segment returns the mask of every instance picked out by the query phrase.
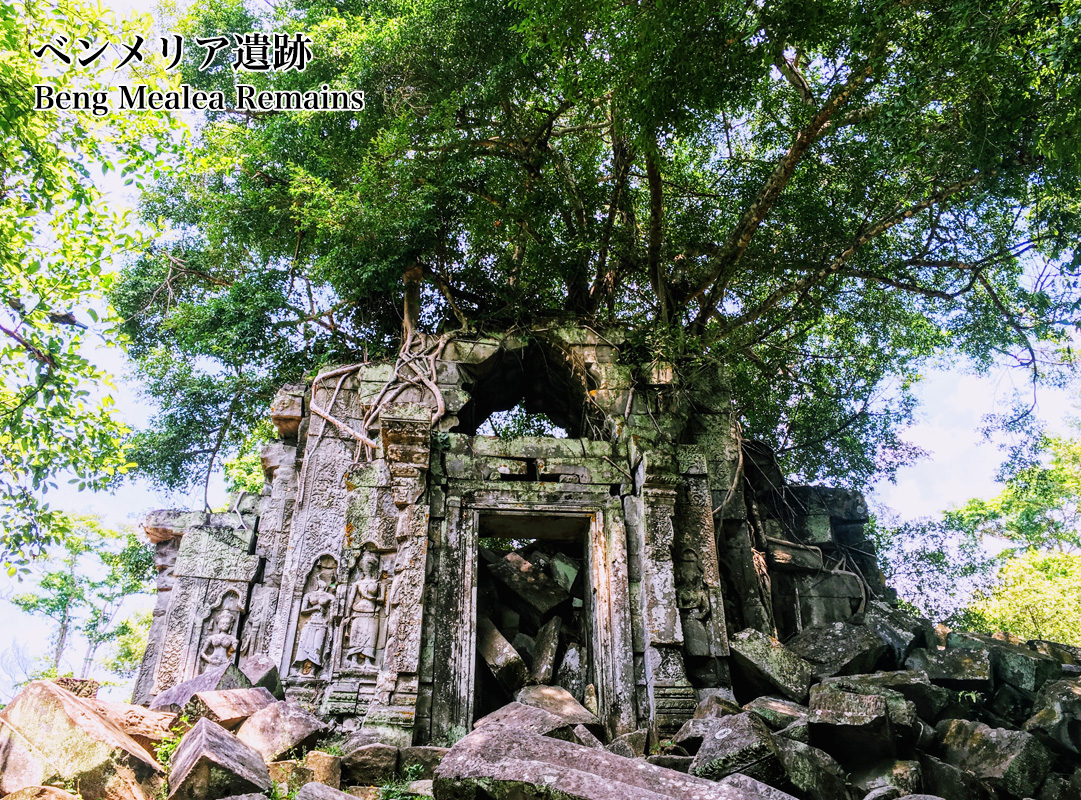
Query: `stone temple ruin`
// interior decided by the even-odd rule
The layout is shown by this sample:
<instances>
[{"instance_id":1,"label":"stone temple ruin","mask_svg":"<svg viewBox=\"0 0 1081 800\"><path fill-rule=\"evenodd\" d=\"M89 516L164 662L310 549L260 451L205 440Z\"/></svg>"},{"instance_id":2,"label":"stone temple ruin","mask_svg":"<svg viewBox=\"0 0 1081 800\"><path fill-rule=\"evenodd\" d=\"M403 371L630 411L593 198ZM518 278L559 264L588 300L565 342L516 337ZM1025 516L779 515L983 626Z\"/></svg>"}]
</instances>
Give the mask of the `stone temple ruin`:
<instances>
[{"instance_id":1,"label":"stone temple ruin","mask_svg":"<svg viewBox=\"0 0 1081 800\"><path fill-rule=\"evenodd\" d=\"M151 640L139 677L134 701L143 702L213 666L263 655L276 664L288 694L346 729L378 730L384 740L402 745L445 741L508 701L525 684L559 684L597 713L610 737L648 727L670 737L693 715L701 689L730 686L728 634L749 627L786 638L804 627L848 619L882 586L862 526L868 515L859 494L786 485L766 452L739 443L729 397L718 375L684 388L662 364L643 374L618 362L619 337L582 328L560 328L524 337L456 339L430 355L417 381L394 384L391 362L327 372L310 385L288 386L275 398L270 414L281 438L261 454L267 481L262 497L244 497L226 514L157 512L145 526L158 548L161 583ZM504 439L476 434L490 414L518 406L544 415L568 436ZM748 495L744 475L759 492Z\"/></svg>"},{"instance_id":2,"label":"stone temple ruin","mask_svg":"<svg viewBox=\"0 0 1081 800\"><path fill-rule=\"evenodd\" d=\"M506 336L412 337L397 361L327 369L308 385L285 386L270 408L280 438L261 453L267 483L261 495L241 495L225 513L155 511L143 526L157 548L158 602L132 705L104 702L80 681L31 683L0 714L0 798L38 800L82 800L258 800L251 792L308 800L421 796L457 800L1081 800L1081 648L938 629L892 604L864 530L867 508L858 492L788 484L767 447L740 437L723 375L678 375L664 363L628 364L618 333L566 327ZM521 406L567 435L502 438L477 433L494 413Z\"/></svg>"}]
</instances>

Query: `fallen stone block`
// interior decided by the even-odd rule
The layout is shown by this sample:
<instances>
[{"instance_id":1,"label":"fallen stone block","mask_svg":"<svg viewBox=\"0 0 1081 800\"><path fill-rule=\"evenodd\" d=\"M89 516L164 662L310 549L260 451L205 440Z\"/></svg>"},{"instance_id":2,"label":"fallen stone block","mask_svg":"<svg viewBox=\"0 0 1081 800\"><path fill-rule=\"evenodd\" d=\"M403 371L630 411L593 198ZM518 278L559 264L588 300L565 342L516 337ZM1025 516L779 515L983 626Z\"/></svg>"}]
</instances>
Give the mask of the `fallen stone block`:
<instances>
[{"instance_id":1,"label":"fallen stone block","mask_svg":"<svg viewBox=\"0 0 1081 800\"><path fill-rule=\"evenodd\" d=\"M152 754L158 744L172 735L171 728L177 717L176 713L152 711L142 706L132 704L111 702L88 698L87 704L102 716L115 724Z\"/></svg>"},{"instance_id":2,"label":"fallen stone block","mask_svg":"<svg viewBox=\"0 0 1081 800\"><path fill-rule=\"evenodd\" d=\"M29 786L7 795L5 800L80 800L79 797L59 788L51 786Z\"/></svg>"},{"instance_id":3,"label":"fallen stone block","mask_svg":"<svg viewBox=\"0 0 1081 800\"><path fill-rule=\"evenodd\" d=\"M810 737L809 716L804 716L776 732L776 736L782 737L806 744L810 744Z\"/></svg>"},{"instance_id":4,"label":"fallen stone block","mask_svg":"<svg viewBox=\"0 0 1081 800\"><path fill-rule=\"evenodd\" d=\"M715 780L734 773L740 773L772 785L777 783L783 772L772 737L764 721L759 717L748 712L737 715L689 721L693 723L710 723L701 740L691 767L692 774Z\"/></svg>"},{"instance_id":5,"label":"fallen stone block","mask_svg":"<svg viewBox=\"0 0 1081 800\"><path fill-rule=\"evenodd\" d=\"M646 753L649 732L645 729L639 729L619 736L607 745L607 749L614 753L632 758L643 757Z\"/></svg>"},{"instance_id":6,"label":"fallen stone block","mask_svg":"<svg viewBox=\"0 0 1081 800\"><path fill-rule=\"evenodd\" d=\"M367 743L351 749L343 749L342 764L343 777L354 783L378 785L393 779L397 772L399 757L399 748L381 743Z\"/></svg>"},{"instance_id":7,"label":"fallen stone block","mask_svg":"<svg viewBox=\"0 0 1081 800\"><path fill-rule=\"evenodd\" d=\"M695 800L768 800L763 796L650 764L626 759L603 750L590 748L499 725L487 725L473 731L452 748L438 769L434 781L434 795L442 800L478 800L485 797L513 797L517 800L547 800L557 797L563 800Z\"/></svg>"},{"instance_id":8,"label":"fallen stone block","mask_svg":"<svg viewBox=\"0 0 1081 800\"><path fill-rule=\"evenodd\" d=\"M1046 685L1037 697L1034 706L1034 714L1024 723L1023 730L1038 735L1054 745L1076 754L1081 754L1081 682L1066 680L1059 680Z\"/></svg>"},{"instance_id":9,"label":"fallen stone block","mask_svg":"<svg viewBox=\"0 0 1081 800\"><path fill-rule=\"evenodd\" d=\"M78 785L82 796L106 798L110 800L141 800L154 794L164 779L163 769L143 747L117 725L98 713L90 700L79 698L50 681L34 681L19 692L0 714L0 796L26 788L54 782Z\"/></svg>"},{"instance_id":10,"label":"fallen stone block","mask_svg":"<svg viewBox=\"0 0 1081 800\"><path fill-rule=\"evenodd\" d=\"M718 781L721 785L734 788L765 800L797 800L794 796L745 775L737 773L725 777Z\"/></svg>"},{"instance_id":11,"label":"fallen stone block","mask_svg":"<svg viewBox=\"0 0 1081 800\"><path fill-rule=\"evenodd\" d=\"M558 616L554 616L538 630L534 648L533 665L530 678L532 682L540 684L551 684L555 672L560 633L562 626L562 619Z\"/></svg>"},{"instance_id":12,"label":"fallen stone block","mask_svg":"<svg viewBox=\"0 0 1081 800\"><path fill-rule=\"evenodd\" d=\"M865 792L870 792L883 788L893 788L898 797L918 792L923 789L922 771L919 761L903 760L880 762L851 775L850 783Z\"/></svg>"},{"instance_id":13,"label":"fallen stone block","mask_svg":"<svg viewBox=\"0 0 1081 800\"><path fill-rule=\"evenodd\" d=\"M261 687L267 689L277 700L285 700L285 695L276 663L268 657L263 655L256 655L242 659L240 663L240 670L251 682L252 687Z\"/></svg>"},{"instance_id":14,"label":"fallen stone block","mask_svg":"<svg viewBox=\"0 0 1081 800\"><path fill-rule=\"evenodd\" d=\"M873 672L879 665L887 651L887 645L880 637L866 627L845 622L836 622L829 625L806 629L785 643L791 652L812 664L814 678L821 680L825 677Z\"/></svg>"},{"instance_id":15,"label":"fallen stone block","mask_svg":"<svg viewBox=\"0 0 1081 800\"><path fill-rule=\"evenodd\" d=\"M893 757L896 752L896 744L891 727L886 698L879 695L866 695L844 690L838 684L814 686L811 693L808 720L812 745L848 762L864 764L873 761Z\"/></svg>"},{"instance_id":16,"label":"fallen stone block","mask_svg":"<svg viewBox=\"0 0 1081 800\"><path fill-rule=\"evenodd\" d=\"M1061 663L1056 659L1026 647L979 634L952 632L947 635L947 649L987 649L990 653L993 679L997 682L1009 684L1021 690L1032 692L1038 691L1046 682L1061 677L1062 671Z\"/></svg>"},{"instance_id":17,"label":"fallen stone block","mask_svg":"<svg viewBox=\"0 0 1081 800\"><path fill-rule=\"evenodd\" d=\"M985 712L1001 722L995 726L999 727L1022 727L1025 721L1034 714L1036 697L1035 693L1019 689L1009 684L1002 684L995 691L992 697L984 706Z\"/></svg>"},{"instance_id":18,"label":"fallen stone block","mask_svg":"<svg viewBox=\"0 0 1081 800\"><path fill-rule=\"evenodd\" d=\"M271 762L267 765L272 782L280 787L284 787L284 793L288 794L295 791L305 784L312 781L312 772L295 758Z\"/></svg>"},{"instance_id":19,"label":"fallen stone block","mask_svg":"<svg viewBox=\"0 0 1081 800\"><path fill-rule=\"evenodd\" d=\"M1064 665L1081 665L1081 648L1045 640L1028 640L1027 645L1035 651L1054 658Z\"/></svg>"},{"instance_id":20,"label":"fallen stone block","mask_svg":"<svg viewBox=\"0 0 1081 800\"><path fill-rule=\"evenodd\" d=\"M836 689L856 695L880 697L885 701L890 730L898 745L908 746L917 742L925 726L919 717L914 703L906 699L904 695L892 689L852 680L846 677L839 677L834 679L830 679L817 686L812 688L811 695Z\"/></svg>"},{"instance_id":21,"label":"fallen stone block","mask_svg":"<svg viewBox=\"0 0 1081 800\"><path fill-rule=\"evenodd\" d=\"M584 725L578 724L573 727L571 731L574 739L577 743L587 747L605 749L605 744Z\"/></svg>"},{"instance_id":22,"label":"fallen stone block","mask_svg":"<svg viewBox=\"0 0 1081 800\"><path fill-rule=\"evenodd\" d=\"M971 773L944 762L924 753L920 753L920 763L924 790L931 793L955 800L986 800L987 792L976 777Z\"/></svg>"},{"instance_id":23,"label":"fallen stone block","mask_svg":"<svg viewBox=\"0 0 1081 800\"><path fill-rule=\"evenodd\" d=\"M288 701L277 701L256 712L245 721L236 732L239 740L259 752L265 761L277 761L295 748L312 745L328 728L319 718L294 702Z\"/></svg>"},{"instance_id":24,"label":"fallen stone block","mask_svg":"<svg viewBox=\"0 0 1081 800\"><path fill-rule=\"evenodd\" d=\"M791 739L778 737L775 741L776 749L788 783L798 791L804 794L812 800L857 800L846 781L846 774L839 763L827 753L819 749Z\"/></svg>"},{"instance_id":25,"label":"fallen stone block","mask_svg":"<svg viewBox=\"0 0 1081 800\"><path fill-rule=\"evenodd\" d=\"M514 727L540 735L554 735L569 741L574 738L570 731L571 725L562 717L541 708L530 706L517 702L512 702L474 722L474 730L491 725Z\"/></svg>"},{"instance_id":26,"label":"fallen stone block","mask_svg":"<svg viewBox=\"0 0 1081 800\"><path fill-rule=\"evenodd\" d=\"M756 714L762 718L772 730L779 730L808 715L809 711L807 707L782 698L763 696L752 700L744 705L742 709Z\"/></svg>"},{"instance_id":27,"label":"fallen stone block","mask_svg":"<svg viewBox=\"0 0 1081 800\"><path fill-rule=\"evenodd\" d=\"M169 800L212 800L232 794L268 791L273 785L267 767L259 753L217 724L205 718L199 720L183 738L173 755L169 776Z\"/></svg>"},{"instance_id":28,"label":"fallen stone block","mask_svg":"<svg viewBox=\"0 0 1081 800\"><path fill-rule=\"evenodd\" d=\"M584 672L584 658L582 649L577 643L569 643L566 648L563 658L555 676L555 683L569 691L577 700L584 700L586 684Z\"/></svg>"},{"instance_id":29,"label":"fallen stone block","mask_svg":"<svg viewBox=\"0 0 1081 800\"><path fill-rule=\"evenodd\" d=\"M431 779L436 769L450 748L431 746L414 746L400 749L399 756L400 771L404 774L409 774L411 769L416 775L416 779Z\"/></svg>"},{"instance_id":30,"label":"fallen stone block","mask_svg":"<svg viewBox=\"0 0 1081 800\"><path fill-rule=\"evenodd\" d=\"M207 671L196 677L180 683L156 696L149 706L151 710L179 713L197 692L222 690L251 687L251 682L235 665L227 664Z\"/></svg>"},{"instance_id":31,"label":"fallen stone block","mask_svg":"<svg viewBox=\"0 0 1081 800\"><path fill-rule=\"evenodd\" d=\"M305 765L311 773L313 782L323 784L338 789L341 784L342 760L340 756L317 750L307 752L304 761Z\"/></svg>"},{"instance_id":32,"label":"fallen stone block","mask_svg":"<svg viewBox=\"0 0 1081 800\"><path fill-rule=\"evenodd\" d=\"M1046 778L1035 800L1081 800L1081 782L1075 782L1063 775L1051 773Z\"/></svg>"},{"instance_id":33,"label":"fallen stone block","mask_svg":"<svg viewBox=\"0 0 1081 800\"><path fill-rule=\"evenodd\" d=\"M877 689L885 689L895 691L914 704L917 714L923 719L935 722L952 699L951 693L943 687L932 684L927 673L915 670L904 670L892 672L880 672L823 679L822 684L835 683L852 687L867 687L863 691L873 691Z\"/></svg>"},{"instance_id":34,"label":"fallen stone block","mask_svg":"<svg viewBox=\"0 0 1081 800\"><path fill-rule=\"evenodd\" d=\"M85 699L95 699L101 686L100 682L92 679L63 676L53 679L54 683L78 697Z\"/></svg>"},{"instance_id":35,"label":"fallen stone block","mask_svg":"<svg viewBox=\"0 0 1081 800\"><path fill-rule=\"evenodd\" d=\"M664 754L656 754L645 757L645 761L649 764L677 771L689 775L691 766L694 760L692 756L686 755Z\"/></svg>"},{"instance_id":36,"label":"fallen stone block","mask_svg":"<svg viewBox=\"0 0 1081 800\"><path fill-rule=\"evenodd\" d=\"M516 702L529 706L542 709L562 719L568 725L583 724L588 725L600 725L599 719L574 698L570 692L560 686L528 686L519 690L515 696Z\"/></svg>"},{"instance_id":37,"label":"fallen stone block","mask_svg":"<svg viewBox=\"0 0 1081 800\"><path fill-rule=\"evenodd\" d=\"M228 730L234 729L255 713L276 702L272 694L262 686L253 688L198 692L191 699L182 713L192 723L204 717L220 725Z\"/></svg>"},{"instance_id":38,"label":"fallen stone block","mask_svg":"<svg viewBox=\"0 0 1081 800\"><path fill-rule=\"evenodd\" d=\"M702 697L697 706L694 713L695 718L717 717L741 713L745 710L733 699L719 692L714 692Z\"/></svg>"},{"instance_id":39,"label":"fallen stone block","mask_svg":"<svg viewBox=\"0 0 1081 800\"><path fill-rule=\"evenodd\" d=\"M863 617L863 625L877 635L887 646L892 657L892 667L901 669L913 648L930 648L934 646L936 637L932 625L926 620L915 617L880 601L874 600L868 602Z\"/></svg>"},{"instance_id":40,"label":"fallen stone block","mask_svg":"<svg viewBox=\"0 0 1081 800\"><path fill-rule=\"evenodd\" d=\"M753 629L747 629L734 635L730 640L730 649L736 669L751 686L759 690L757 694L770 694L777 691L799 703L806 702L813 669L812 665L790 651L778 641Z\"/></svg>"},{"instance_id":41,"label":"fallen stone block","mask_svg":"<svg viewBox=\"0 0 1081 800\"><path fill-rule=\"evenodd\" d=\"M970 691L989 693L992 687L992 670L989 650L957 649L942 651L934 651L918 648L912 651L905 663L905 669L924 672L933 684L957 691Z\"/></svg>"},{"instance_id":42,"label":"fallen stone block","mask_svg":"<svg viewBox=\"0 0 1081 800\"><path fill-rule=\"evenodd\" d=\"M957 719L941 721L936 729L939 739L937 756L949 764L971 772L995 788L1000 788L1018 797L1030 797L1040 785L1049 770L1052 759L1046 748L1029 733L1004 729L994 729L981 723Z\"/></svg>"},{"instance_id":43,"label":"fallen stone block","mask_svg":"<svg viewBox=\"0 0 1081 800\"><path fill-rule=\"evenodd\" d=\"M519 654L490 620L480 616L477 621L477 651L501 686L512 695L525 684L528 674L526 664Z\"/></svg>"},{"instance_id":44,"label":"fallen stone block","mask_svg":"<svg viewBox=\"0 0 1081 800\"><path fill-rule=\"evenodd\" d=\"M299 790L295 796L295 800L354 800L353 795L348 794L330 786L323 784L313 782L305 785Z\"/></svg>"},{"instance_id":45,"label":"fallen stone block","mask_svg":"<svg viewBox=\"0 0 1081 800\"><path fill-rule=\"evenodd\" d=\"M691 755L696 755L705 737L712 734L716 726L718 717L693 718L684 723L682 727L671 738L672 743L683 748Z\"/></svg>"},{"instance_id":46,"label":"fallen stone block","mask_svg":"<svg viewBox=\"0 0 1081 800\"><path fill-rule=\"evenodd\" d=\"M549 564L549 572L558 585L568 593L572 592L575 581L580 570L580 565L572 558L560 552L556 552L551 558Z\"/></svg>"},{"instance_id":47,"label":"fallen stone block","mask_svg":"<svg viewBox=\"0 0 1081 800\"><path fill-rule=\"evenodd\" d=\"M491 575L511 592L512 597L516 600L515 608L538 628L553 610L571 598L570 594L553 579L540 569L535 567L518 553L512 552L497 562L487 566Z\"/></svg>"}]
</instances>

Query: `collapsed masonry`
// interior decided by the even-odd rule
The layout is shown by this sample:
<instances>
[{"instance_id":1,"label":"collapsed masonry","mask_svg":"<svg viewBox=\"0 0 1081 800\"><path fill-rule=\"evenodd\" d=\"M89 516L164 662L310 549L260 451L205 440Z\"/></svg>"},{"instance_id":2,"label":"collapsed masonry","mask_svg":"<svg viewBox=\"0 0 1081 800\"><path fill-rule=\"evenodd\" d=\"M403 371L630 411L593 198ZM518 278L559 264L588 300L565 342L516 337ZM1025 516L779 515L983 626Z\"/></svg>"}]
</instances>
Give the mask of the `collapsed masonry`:
<instances>
[{"instance_id":1,"label":"collapsed masonry","mask_svg":"<svg viewBox=\"0 0 1081 800\"><path fill-rule=\"evenodd\" d=\"M280 439L261 454L267 480L262 496L242 496L226 514L155 512L144 527L158 548L159 600L134 699L140 703L212 667L261 655L274 660L288 693L348 731L361 727L396 745L447 741L528 683L559 684L596 711L610 737L647 727L670 737L692 716L702 689L731 686L728 636L747 627L785 639L805 627L848 619L883 589L872 548L861 532L868 513L858 493L787 485L767 452L738 439L729 396L719 375L706 375L685 386L661 363L638 368L619 363L619 333L559 328L515 336L431 340L397 361L328 371L309 385L286 386L271 406ZM544 415L570 437L502 439L475 433L492 413L519 406Z\"/></svg>"}]
</instances>

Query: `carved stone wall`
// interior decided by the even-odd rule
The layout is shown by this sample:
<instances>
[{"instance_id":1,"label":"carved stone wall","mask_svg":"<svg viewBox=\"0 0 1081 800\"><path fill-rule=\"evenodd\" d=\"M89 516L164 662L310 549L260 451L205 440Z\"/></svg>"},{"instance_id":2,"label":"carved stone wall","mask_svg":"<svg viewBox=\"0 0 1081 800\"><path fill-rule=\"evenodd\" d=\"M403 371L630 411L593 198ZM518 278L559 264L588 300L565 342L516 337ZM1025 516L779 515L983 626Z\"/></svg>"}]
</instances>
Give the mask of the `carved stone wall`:
<instances>
[{"instance_id":1,"label":"carved stone wall","mask_svg":"<svg viewBox=\"0 0 1081 800\"><path fill-rule=\"evenodd\" d=\"M159 602L135 696L141 702L216 663L264 655L277 663L288 693L349 730L362 726L390 744L444 742L469 729L477 713L478 691L512 691L514 681L561 682L595 710L613 736L647 726L664 737L689 718L703 693L729 687L728 636L746 626L786 637L809 624L851 616L875 585L862 530L867 510L853 493L785 486L759 447L741 450L723 375L683 388L669 365L625 363L619 333L561 327L517 336L457 338L431 348L414 380L403 382L404 361L330 370L309 384L284 387L270 409L281 439L262 451L266 488L219 515L158 511L145 525L159 552ZM569 437L500 439L475 433L490 414L517 405L544 414ZM522 660L512 679L489 661L494 640L502 657ZM517 573L531 575L532 589L515 584Z\"/></svg>"}]
</instances>

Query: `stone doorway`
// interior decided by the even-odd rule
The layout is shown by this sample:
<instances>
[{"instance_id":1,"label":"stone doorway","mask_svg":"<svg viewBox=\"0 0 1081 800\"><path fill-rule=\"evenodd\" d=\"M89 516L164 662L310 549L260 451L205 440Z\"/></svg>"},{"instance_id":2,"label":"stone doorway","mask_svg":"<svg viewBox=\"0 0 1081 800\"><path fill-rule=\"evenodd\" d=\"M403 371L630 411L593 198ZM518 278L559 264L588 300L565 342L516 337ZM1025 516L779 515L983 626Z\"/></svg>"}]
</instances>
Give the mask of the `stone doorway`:
<instances>
[{"instance_id":1,"label":"stone doorway","mask_svg":"<svg viewBox=\"0 0 1081 800\"><path fill-rule=\"evenodd\" d=\"M517 690L528 684L563 686L580 702L596 707L596 687L593 666L593 626L586 599L591 596L588 564L589 516L482 514L479 519L477 635L473 713L477 719L512 701Z\"/></svg>"}]
</instances>

